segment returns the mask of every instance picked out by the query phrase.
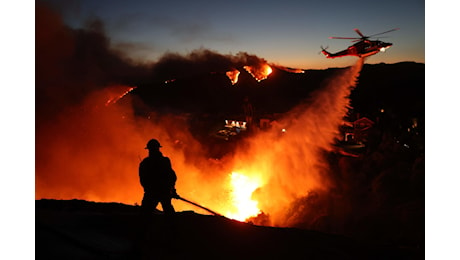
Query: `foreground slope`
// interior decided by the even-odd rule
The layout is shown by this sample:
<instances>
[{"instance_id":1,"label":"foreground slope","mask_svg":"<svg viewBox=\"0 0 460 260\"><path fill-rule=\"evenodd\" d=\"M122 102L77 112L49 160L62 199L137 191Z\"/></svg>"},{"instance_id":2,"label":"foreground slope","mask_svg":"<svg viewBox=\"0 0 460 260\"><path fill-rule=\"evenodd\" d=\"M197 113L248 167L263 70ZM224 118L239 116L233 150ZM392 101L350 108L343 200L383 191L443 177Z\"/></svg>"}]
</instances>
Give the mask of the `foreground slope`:
<instances>
[{"instance_id":1,"label":"foreground slope","mask_svg":"<svg viewBox=\"0 0 460 260\"><path fill-rule=\"evenodd\" d=\"M281 228L258 226L215 216L202 215L189 211L177 213L173 223L166 221L160 211L146 219L139 216L139 207L115 203L99 203L76 200L36 200L36 259L205 259L288 259L292 258L309 259L419 259L423 257L423 251L386 245L374 245L368 242L358 241L342 236L292 228Z\"/></svg>"}]
</instances>

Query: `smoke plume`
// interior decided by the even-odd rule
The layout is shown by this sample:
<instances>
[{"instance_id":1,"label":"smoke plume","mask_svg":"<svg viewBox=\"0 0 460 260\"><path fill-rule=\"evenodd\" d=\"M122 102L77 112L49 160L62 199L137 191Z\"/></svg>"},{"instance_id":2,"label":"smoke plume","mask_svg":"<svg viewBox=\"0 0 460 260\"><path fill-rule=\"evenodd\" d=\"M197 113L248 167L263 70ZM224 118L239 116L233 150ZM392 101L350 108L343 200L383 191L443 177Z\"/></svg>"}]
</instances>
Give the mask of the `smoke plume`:
<instances>
[{"instance_id":1,"label":"smoke plume","mask_svg":"<svg viewBox=\"0 0 460 260\"><path fill-rule=\"evenodd\" d=\"M379 220L380 205L411 220L412 213L390 207L401 192L411 198L404 185L393 187L389 178L400 178L391 171L382 170L376 178L366 178L354 171L357 167L346 159L334 157L333 144L350 103L349 96L355 86L364 61L360 60L353 66L339 71L306 99L279 118L271 130L256 132L237 145L233 152L219 159L208 158L205 147L190 132L191 118L185 114L180 115L161 112L144 104L137 95L125 94L143 82L154 82L214 72L225 74L229 71L240 70L245 66L258 66L267 62L256 56L241 52L235 55L223 55L202 48L187 55L167 53L157 63L137 65L121 53L110 49L110 40L104 35L103 24L96 20L88 23L87 28L76 30L65 27L58 15L37 3L36 13L36 198L71 199L77 198L91 201L118 202L130 204L140 203L143 194L138 177L139 161L146 156L145 143L152 138L158 139L162 145L163 155L170 157L178 178L176 189L180 195L224 214L233 207L232 198L231 173L236 172L259 181L260 185L252 194L263 214L250 220L257 224L308 228L331 232L345 233L358 229L358 224L369 223L369 215ZM419 160L412 175L403 175L419 183L424 180ZM384 169L389 154L376 154L377 165ZM146 107L149 112L146 116L139 116L133 107ZM173 201L177 210L187 210L192 206ZM397 173L411 166L405 163L397 165ZM369 170L362 168L360 172L373 173L372 165L368 164ZM370 194L369 200L361 200L362 194ZM410 186L410 190L420 192L419 186ZM413 203L415 209L421 207L419 203Z\"/></svg>"},{"instance_id":2,"label":"smoke plume","mask_svg":"<svg viewBox=\"0 0 460 260\"><path fill-rule=\"evenodd\" d=\"M355 82L360 66L356 66L346 71L322 90L312 95L311 100L300 105L286 115L280 122L288 131L281 139L277 131L262 133L249 140L246 149L218 161L206 157L201 146L188 131L188 118L153 113L147 118L136 117L132 104L141 102L134 96L127 96L115 103L106 106L107 102L142 80L149 80L148 77L174 77L214 71L224 72L236 67L253 66L265 61L255 56L242 52L235 55L223 55L202 49L185 56L168 53L156 63L146 67L134 65L110 48L110 41L104 34L102 24L98 21L89 22L85 30L73 30L63 25L59 17L43 6L37 5L37 95L36 198L77 198L100 201L118 201L128 203L140 202L141 191L137 175L138 161L145 156L144 143L151 138L158 138L164 147L163 152L171 158L179 178L177 190L221 211L227 206L231 189L228 185L229 175L233 170L242 169L244 173L260 175L265 184L257 193L262 210L271 214L273 223L281 225L290 225L281 214L291 202L313 190L329 189L330 183L324 175L327 170L327 163L321 156L321 151L328 150L347 107L349 91ZM278 195L274 201L267 200L266 195L274 193Z\"/></svg>"},{"instance_id":3,"label":"smoke plume","mask_svg":"<svg viewBox=\"0 0 460 260\"><path fill-rule=\"evenodd\" d=\"M236 69L240 69L244 66L257 66L268 63L263 59L245 52L240 52L235 55L223 55L207 49L203 49L194 50L188 54L184 55L173 53L165 53L153 67L153 76L156 78L161 78L165 80L171 79L175 79L179 77L184 78L196 75L200 75L212 73L225 73Z\"/></svg>"},{"instance_id":4,"label":"smoke plume","mask_svg":"<svg viewBox=\"0 0 460 260\"><path fill-rule=\"evenodd\" d=\"M36 198L46 198L69 199L76 198L97 201L117 201L132 204L141 202L142 192L138 179L137 170L139 160L146 156L145 143L151 138L158 138L162 144L164 154L171 157L173 165L179 176L178 189L191 196L219 202L219 196L214 196L226 180L220 178L223 164L202 156L192 156L203 154L202 146L190 135L188 117L150 112L148 117L137 117L133 107L149 107L134 95L125 95L128 90L135 88L140 83L218 71L224 73L229 69L259 62L264 59L242 52L235 55L223 55L207 50L201 49L184 56L170 53L166 54L157 62L150 64L135 64L123 54L110 48L110 39L105 35L103 24L97 20L89 21L84 29L73 29L64 25L60 17L42 3L38 3L36 9ZM202 194L204 180L208 185L206 195Z\"/></svg>"},{"instance_id":5,"label":"smoke plume","mask_svg":"<svg viewBox=\"0 0 460 260\"><path fill-rule=\"evenodd\" d=\"M40 123L54 116L67 107L80 103L83 99L93 91L102 89L111 84L135 84L139 81L145 80L148 72L148 67L138 66L127 61L121 53L110 50L110 40L105 36L102 22L98 20L89 21L86 28L77 30L65 26L59 16L44 5L37 2L36 9L36 107L37 122Z\"/></svg>"}]
</instances>

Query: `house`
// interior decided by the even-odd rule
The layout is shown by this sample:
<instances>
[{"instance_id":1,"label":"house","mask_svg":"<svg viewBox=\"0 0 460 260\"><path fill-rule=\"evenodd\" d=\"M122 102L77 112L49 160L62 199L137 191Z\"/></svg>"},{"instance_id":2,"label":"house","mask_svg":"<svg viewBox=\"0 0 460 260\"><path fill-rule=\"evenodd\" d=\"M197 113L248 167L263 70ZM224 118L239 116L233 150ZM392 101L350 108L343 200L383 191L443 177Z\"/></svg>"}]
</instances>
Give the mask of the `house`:
<instances>
[{"instance_id":1,"label":"house","mask_svg":"<svg viewBox=\"0 0 460 260\"><path fill-rule=\"evenodd\" d=\"M343 124L341 129L343 133L344 139L345 142L352 143L356 143L361 144L367 142L368 137L368 133L369 131L375 123L373 121L366 117L362 117L353 122L347 122Z\"/></svg>"}]
</instances>

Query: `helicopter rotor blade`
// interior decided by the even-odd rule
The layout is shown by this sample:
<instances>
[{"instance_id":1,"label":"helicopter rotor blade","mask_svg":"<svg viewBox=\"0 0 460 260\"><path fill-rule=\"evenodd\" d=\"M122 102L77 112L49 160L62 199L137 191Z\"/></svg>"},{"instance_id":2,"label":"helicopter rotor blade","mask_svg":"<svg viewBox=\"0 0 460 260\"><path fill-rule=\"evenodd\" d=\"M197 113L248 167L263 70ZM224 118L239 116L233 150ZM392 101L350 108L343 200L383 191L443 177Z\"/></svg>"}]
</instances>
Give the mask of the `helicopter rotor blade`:
<instances>
[{"instance_id":1,"label":"helicopter rotor blade","mask_svg":"<svg viewBox=\"0 0 460 260\"><path fill-rule=\"evenodd\" d=\"M359 29L355 28L354 30L357 34L361 36L360 38L356 37L329 37L329 39L342 39L355 40L351 42L356 42L360 40L366 40L370 38L375 36L380 35L394 31L399 30L399 28L395 28L387 31L375 34L369 36L363 35L361 31ZM383 37L378 37L381 38L385 38Z\"/></svg>"},{"instance_id":2,"label":"helicopter rotor blade","mask_svg":"<svg viewBox=\"0 0 460 260\"><path fill-rule=\"evenodd\" d=\"M350 39L354 40L356 39L360 39L362 38L352 37L329 37L329 39Z\"/></svg>"},{"instance_id":3,"label":"helicopter rotor blade","mask_svg":"<svg viewBox=\"0 0 460 260\"><path fill-rule=\"evenodd\" d=\"M399 28L395 28L384 32L379 33L368 36L368 37L372 37L383 34L394 31L399 30Z\"/></svg>"},{"instance_id":4,"label":"helicopter rotor blade","mask_svg":"<svg viewBox=\"0 0 460 260\"><path fill-rule=\"evenodd\" d=\"M361 33L359 29L356 28L353 30L363 38L366 38L366 36L365 36Z\"/></svg>"}]
</instances>

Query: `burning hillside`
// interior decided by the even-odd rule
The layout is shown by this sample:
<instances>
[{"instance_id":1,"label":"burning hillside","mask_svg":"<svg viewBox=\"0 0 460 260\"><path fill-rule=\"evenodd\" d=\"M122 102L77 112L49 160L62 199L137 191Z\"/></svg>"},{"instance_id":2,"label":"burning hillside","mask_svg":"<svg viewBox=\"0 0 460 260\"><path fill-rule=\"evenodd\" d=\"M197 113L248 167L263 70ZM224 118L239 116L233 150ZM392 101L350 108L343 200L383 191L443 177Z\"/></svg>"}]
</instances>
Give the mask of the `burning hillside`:
<instances>
[{"instance_id":1,"label":"burning hillside","mask_svg":"<svg viewBox=\"0 0 460 260\"><path fill-rule=\"evenodd\" d=\"M103 25L98 21L89 22L87 29L75 31L62 25L59 17L43 6L37 5L37 105L36 198L78 198L97 201L118 201L131 204L138 203L140 190L137 177L137 164L145 154L143 150L145 140L155 136L165 144L164 153L171 157L180 179L178 189L192 197L196 197L210 205L218 205L222 212L231 199L228 179L231 172L231 159L224 163L219 162L217 166L209 163L209 158L203 156L202 147L191 135L188 131L187 119L179 119L166 114L151 113L147 119L136 116L132 104L139 104L139 100L128 95L139 81L154 81L212 72L224 72L234 68L246 68L259 81L267 77L272 70L263 59L242 52L235 55L222 55L206 50L195 51L186 56L170 53L166 54L157 63L147 66L134 66L124 60L118 53L109 49L109 40L103 35ZM209 187L203 192L202 183L208 183Z\"/></svg>"},{"instance_id":2,"label":"burning hillside","mask_svg":"<svg viewBox=\"0 0 460 260\"><path fill-rule=\"evenodd\" d=\"M247 71L258 81L266 79L272 70L267 61L254 55L249 54L245 52L240 52L235 55L224 55L205 49L199 49L193 51L186 55L182 55L175 53L167 53L157 62L153 65L152 72L154 78L161 78L165 81L180 78L191 78L197 75L203 75L211 73L216 74L224 74L228 76L233 85L236 83L240 70L244 69Z\"/></svg>"},{"instance_id":3,"label":"burning hillside","mask_svg":"<svg viewBox=\"0 0 460 260\"><path fill-rule=\"evenodd\" d=\"M235 212L241 221L262 212L271 216L274 225L290 225L283 213L294 200L306 195L313 190L326 190L330 188L328 180L322 176L328 165L320 155L321 150L329 150L335 134L348 105L347 97L359 71L360 66L352 68L333 82L341 84L329 86L315 95L312 102L301 105L286 115L281 122L288 131L281 138L278 131L261 133L248 140L245 149L239 150L233 155L212 163L204 156L203 149L187 130L186 121L161 115L152 114L150 119L142 119L134 116L129 102L119 103L112 102L113 97L123 96L127 91L119 87L107 88L87 97L81 105L73 108L58 118L39 135L37 148L40 152L37 156L37 198L53 198L66 199L77 198L95 201L118 201L131 204L139 203L141 192L137 177L137 166L140 158L146 155L142 149L145 141L152 137L158 138L164 146L163 152L171 158L179 179L177 189L184 196L196 199L219 212ZM111 106L104 106L107 102L111 102Z\"/></svg>"},{"instance_id":4,"label":"burning hillside","mask_svg":"<svg viewBox=\"0 0 460 260\"><path fill-rule=\"evenodd\" d=\"M359 59L354 66L336 71L312 93L308 92L308 99L303 99L304 89L296 89L291 100L302 100L293 104L276 121L278 126L265 131L254 131L246 138L235 144L233 149L218 159L208 156L207 145L191 133L191 113L174 113L176 107L168 103L173 95L176 104L197 106L236 101L228 101L209 94L238 93L234 96L249 93L255 100L264 90L273 96L258 98L273 106L279 99L270 88L260 89L251 85L242 91L238 84L240 78L252 76L254 84L270 83L277 71L262 58L242 52L235 55L222 55L202 48L187 55L167 53L158 62L147 65L134 65L122 58L121 54L110 49L109 39L105 38L100 24L93 22L88 30L75 31L60 24L59 18L37 5L37 80L36 169L36 198L75 199L103 202L117 202L134 205L140 203L142 195L138 174L138 164L148 153L143 149L148 139L155 138L161 142L163 154L169 157L178 177L176 188L180 196L191 199L230 218L262 225L314 228L330 232L346 233L349 222L356 223L380 211L371 208L366 212L360 212L355 208L361 205L375 205L372 200L363 202L355 199L352 187L358 182L366 190L368 186L363 177L354 179L349 176L353 168L348 162L337 159L331 163L331 156L340 125L350 106L350 94L355 86L364 61ZM375 179L369 174L376 200L384 205L388 190L385 186L386 173ZM206 85L198 75L211 73L223 76L212 83L221 83L222 77L227 84L236 85L227 92L222 92L219 84ZM173 201L177 211L189 210L191 206L179 201ZM160 100L164 106L157 106L144 102L152 96ZM421 177L417 169L412 177L417 180ZM402 211L401 215L411 219L410 213ZM205 112L221 113L212 107ZM210 99L194 99L195 96L204 96ZM187 82L186 86L177 87L182 82ZM415 203L413 207L418 209L419 204ZM350 220L352 214L359 215ZM143 96L147 91L151 96Z\"/></svg>"}]
</instances>

